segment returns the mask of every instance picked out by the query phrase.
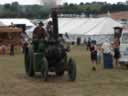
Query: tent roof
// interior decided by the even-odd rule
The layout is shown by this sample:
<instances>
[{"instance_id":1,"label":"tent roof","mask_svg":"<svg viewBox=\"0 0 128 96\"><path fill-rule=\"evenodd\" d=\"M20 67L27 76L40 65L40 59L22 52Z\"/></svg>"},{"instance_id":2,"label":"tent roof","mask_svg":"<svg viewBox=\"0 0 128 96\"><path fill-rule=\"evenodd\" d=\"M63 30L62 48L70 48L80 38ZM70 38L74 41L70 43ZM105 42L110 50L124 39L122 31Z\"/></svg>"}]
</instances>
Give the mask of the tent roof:
<instances>
[{"instance_id":1,"label":"tent roof","mask_svg":"<svg viewBox=\"0 0 128 96\"><path fill-rule=\"evenodd\" d=\"M0 26L8 26L12 24L10 23L17 24L26 24L26 26L34 26L34 25L30 20L23 18L1 18L0 21Z\"/></svg>"},{"instance_id":2,"label":"tent roof","mask_svg":"<svg viewBox=\"0 0 128 96\"><path fill-rule=\"evenodd\" d=\"M18 32L22 32L22 29L20 28L13 27L15 28L11 27L0 27L0 33L5 33L5 32L9 33L13 33L16 32L17 33Z\"/></svg>"},{"instance_id":3,"label":"tent roof","mask_svg":"<svg viewBox=\"0 0 128 96\"><path fill-rule=\"evenodd\" d=\"M93 35L108 34L112 34L114 33L114 29L112 28L119 26L117 27L122 27L122 25L114 20L108 17L105 17L101 18L59 18L59 32L63 34L65 34L65 32L70 33L68 34L73 34L88 35Z\"/></svg>"}]
</instances>

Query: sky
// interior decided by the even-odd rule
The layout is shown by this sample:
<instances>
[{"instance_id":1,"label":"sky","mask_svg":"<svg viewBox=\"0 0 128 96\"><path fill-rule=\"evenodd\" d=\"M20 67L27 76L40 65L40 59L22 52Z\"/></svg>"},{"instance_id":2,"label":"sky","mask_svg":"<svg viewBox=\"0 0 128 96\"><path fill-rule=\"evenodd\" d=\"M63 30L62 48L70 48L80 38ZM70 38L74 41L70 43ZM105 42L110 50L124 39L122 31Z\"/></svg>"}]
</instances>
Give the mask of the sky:
<instances>
[{"instance_id":1,"label":"sky","mask_svg":"<svg viewBox=\"0 0 128 96\"><path fill-rule=\"evenodd\" d=\"M60 0L62 1L61 4L64 2L72 3L76 3L79 4L81 2L89 2L96 1L100 1L104 2L105 1L109 3L123 2L127 1L125 0ZM40 0L0 0L0 4L10 3L16 1L17 1L21 4L26 4L24 5L29 4L40 4Z\"/></svg>"}]
</instances>

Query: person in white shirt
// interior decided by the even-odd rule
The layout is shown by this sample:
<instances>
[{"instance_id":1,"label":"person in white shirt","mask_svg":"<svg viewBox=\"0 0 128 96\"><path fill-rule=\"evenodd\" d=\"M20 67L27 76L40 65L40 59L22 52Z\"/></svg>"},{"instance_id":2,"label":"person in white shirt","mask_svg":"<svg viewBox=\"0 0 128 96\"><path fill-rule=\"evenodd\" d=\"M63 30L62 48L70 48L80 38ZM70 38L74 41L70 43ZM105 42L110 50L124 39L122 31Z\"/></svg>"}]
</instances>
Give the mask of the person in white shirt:
<instances>
[{"instance_id":1,"label":"person in white shirt","mask_svg":"<svg viewBox=\"0 0 128 96\"><path fill-rule=\"evenodd\" d=\"M103 55L104 67L105 68L113 68L113 64L112 55L112 47L110 43L108 42L110 41L105 41L107 42L104 42L101 48L102 48Z\"/></svg>"},{"instance_id":2,"label":"person in white shirt","mask_svg":"<svg viewBox=\"0 0 128 96\"><path fill-rule=\"evenodd\" d=\"M111 44L107 42L103 43L102 48L101 46L103 53L107 54L111 53Z\"/></svg>"},{"instance_id":3,"label":"person in white shirt","mask_svg":"<svg viewBox=\"0 0 128 96\"><path fill-rule=\"evenodd\" d=\"M25 31L25 28L22 33L19 35L21 35L21 39L22 49L22 53L26 52L25 51L25 47L26 48L28 43L29 37Z\"/></svg>"}]
</instances>

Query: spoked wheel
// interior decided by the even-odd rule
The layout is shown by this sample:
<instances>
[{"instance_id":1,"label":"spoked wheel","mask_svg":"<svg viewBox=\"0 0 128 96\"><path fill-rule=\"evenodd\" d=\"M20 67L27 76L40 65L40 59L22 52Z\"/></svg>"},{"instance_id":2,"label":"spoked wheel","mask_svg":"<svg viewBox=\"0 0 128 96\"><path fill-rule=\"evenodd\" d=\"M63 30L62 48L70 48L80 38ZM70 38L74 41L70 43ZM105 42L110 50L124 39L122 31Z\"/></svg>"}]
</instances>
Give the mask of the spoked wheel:
<instances>
[{"instance_id":1,"label":"spoked wheel","mask_svg":"<svg viewBox=\"0 0 128 96\"><path fill-rule=\"evenodd\" d=\"M25 63L24 61L25 65L25 72L28 73L29 63L29 55L28 48L26 48L24 54L24 59Z\"/></svg>"},{"instance_id":2,"label":"spoked wheel","mask_svg":"<svg viewBox=\"0 0 128 96\"><path fill-rule=\"evenodd\" d=\"M48 62L46 58L47 57L43 57L43 62L41 71L43 80L46 81L47 81L48 77Z\"/></svg>"},{"instance_id":3,"label":"spoked wheel","mask_svg":"<svg viewBox=\"0 0 128 96\"><path fill-rule=\"evenodd\" d=\"M61 60L59 64L57 64L56 69L56 75L59 76L63 76L64 74L64 60L62 60L62 62Z\"/></svg>"},{"instance_id":4,"label":"spoked wheel","mask_svg":"<svg viewBox=\"0 0 128 96\"><path fill-rule=\"evenodd\" d=\"M68 67L68 71L69 79L70 81L74 81L76 78L76 65L73 59L70 58L69 60Z\"/></svg>"},{"instance_id":5,"label":"spoked wheel","mask_svg":"<svg viewBox=\"0 0 128 96\"><path fill-rule=\"evenodd\" d=\"M29 48L29 49L28 62L29 62L28 67L28 73L27 71L28 76L30 76L31 77L35 75L34 69L33 66L33 52L31 48Z\"/></svg>"}]
</instances>

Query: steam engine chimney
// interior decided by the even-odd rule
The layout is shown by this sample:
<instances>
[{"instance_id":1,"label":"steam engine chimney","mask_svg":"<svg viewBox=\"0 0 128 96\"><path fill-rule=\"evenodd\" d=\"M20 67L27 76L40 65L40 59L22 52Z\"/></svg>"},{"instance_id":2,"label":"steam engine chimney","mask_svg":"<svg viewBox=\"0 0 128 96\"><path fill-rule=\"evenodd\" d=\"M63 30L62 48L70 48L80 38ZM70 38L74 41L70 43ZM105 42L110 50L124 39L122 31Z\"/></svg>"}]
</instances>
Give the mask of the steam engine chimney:
<instances>
[{"instance_id":1,"label":"steam engine chimney","mask_svg":"<svg viewBox=\"0 0 128 96\"><path fill-rule=\"evenodd\" d=\"M53 23L53 27L54 37L56 41L58 38L58 19L57 8L52 8L51 16L52 18Z\"/></svg>"}]
</instances>

